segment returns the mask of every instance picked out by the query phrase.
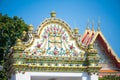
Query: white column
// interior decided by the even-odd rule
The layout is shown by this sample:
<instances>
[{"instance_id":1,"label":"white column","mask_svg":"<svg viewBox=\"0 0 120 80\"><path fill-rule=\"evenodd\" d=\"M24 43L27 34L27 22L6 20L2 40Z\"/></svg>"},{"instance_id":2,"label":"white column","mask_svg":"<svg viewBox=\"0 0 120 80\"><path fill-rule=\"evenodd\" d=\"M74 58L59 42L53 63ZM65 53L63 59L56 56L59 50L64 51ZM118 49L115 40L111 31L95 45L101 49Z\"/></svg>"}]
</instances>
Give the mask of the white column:
<instances>
[{"instance_id":1,"label":"white column","mask_svg":"<svg viewBox=\"0 0 120 80\"><path fill-rule=\"evenodd\" d=\"M98 77L99 79L98 74L99 73L90 73L89 76L89 80L99 80Z\"/></svg>"},{"instance_id":2,"label":"white column","mask_svg":"<svg viewBox=\"0 0 120 80\"><path fill-rule=\"evenodd\" d=\"M85 78L83 75L82 80L88 80L88 79L87 75ZM81 80L81 79L80 78L80 80Z\"/></svg>"},{"instance_id":3,"label":"white column","mask_svg":"<svg viewBox=\"0 0 120 80\"><path fill-rule=\"evenodd\" d=\"M22 72L17 72L16 74L12 75L11 80L30 80L30 75Z\"/></svg>"},{"instance_id":4,"label":"white column","mask_svg":"<svg viewBox=\"0 0 120 80\"><path fill-rule=\"evenodd\" d=\"M23 80L24 79L24 75L20 72L19 72L17 73L16 74L16 80Z\"/></svg>"},{"instance_id":5,"label":"white column","mask_svg":"<svg viewBox=\"0 0 120 80\"><path fill-rule=\"evenodd\" d=\"M24 74L24 80L31 80L31 75L26 72Z\"/></svg>"},{"instance_id":6,"label":"white column","mask_svg":"<svg viewBox=\"0 0 120 80\"><path fill-rule=\"evenodd\" d=\"M89 80L89 78L88 73L84 73L81 77L82 79L79 80Z\"/></svg>"}]
</instances>

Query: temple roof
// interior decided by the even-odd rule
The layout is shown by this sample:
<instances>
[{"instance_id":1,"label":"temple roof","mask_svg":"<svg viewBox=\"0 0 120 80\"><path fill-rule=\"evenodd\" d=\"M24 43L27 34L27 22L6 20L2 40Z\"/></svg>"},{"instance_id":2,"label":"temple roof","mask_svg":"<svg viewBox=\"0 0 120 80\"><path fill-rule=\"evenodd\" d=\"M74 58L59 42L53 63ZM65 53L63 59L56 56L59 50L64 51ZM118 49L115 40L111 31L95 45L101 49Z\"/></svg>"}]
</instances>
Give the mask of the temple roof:
<instances>
[{"instance_id":1,"label":"temple roof","mask_svg":"<svg viewBox=\"0 0 120 80\"><path fill-rule=\"evenodd\" d=\"M81 41L82 45L88 46L89 44L93 44L97 38L99 41L101 45L102 43L102 45L106 51L107 53L106 54L111 58L109 59L113 60L116 65L116 66L120 68L120 59L119 58L114 51L108 42L105 38L103 34L100 29L100 26L98 26L98 30L96 31L88 29L85 30L85 32L82 37Z\"/></svg>"}]
</instances>

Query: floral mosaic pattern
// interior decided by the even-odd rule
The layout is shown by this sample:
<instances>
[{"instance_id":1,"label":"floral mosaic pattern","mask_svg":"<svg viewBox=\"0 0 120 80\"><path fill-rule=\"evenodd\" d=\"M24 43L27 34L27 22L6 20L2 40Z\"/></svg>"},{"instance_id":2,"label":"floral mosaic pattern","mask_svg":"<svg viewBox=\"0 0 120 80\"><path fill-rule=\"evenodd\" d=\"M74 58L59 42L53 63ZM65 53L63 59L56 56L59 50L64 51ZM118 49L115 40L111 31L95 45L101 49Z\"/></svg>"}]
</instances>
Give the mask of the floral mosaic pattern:
<instances>
[{"instance_id":1,"label":"floral mosaic pattern","mask_svg":"<svg viewBox=\"0 0 120 80\"><path fill-rule=\"evenodd\" d=\"M32 51L32 55L49 55L54 56L52 55L57 56L78 56L81 52L76 50L76 47L74 43L69 40L69 36L66 30L60 26L58 25L49 25L51 26L46 26L48 27L44 28L42 35L42 39L40 39L34 47L35 47Z\"/></svg>"}]
</instances>

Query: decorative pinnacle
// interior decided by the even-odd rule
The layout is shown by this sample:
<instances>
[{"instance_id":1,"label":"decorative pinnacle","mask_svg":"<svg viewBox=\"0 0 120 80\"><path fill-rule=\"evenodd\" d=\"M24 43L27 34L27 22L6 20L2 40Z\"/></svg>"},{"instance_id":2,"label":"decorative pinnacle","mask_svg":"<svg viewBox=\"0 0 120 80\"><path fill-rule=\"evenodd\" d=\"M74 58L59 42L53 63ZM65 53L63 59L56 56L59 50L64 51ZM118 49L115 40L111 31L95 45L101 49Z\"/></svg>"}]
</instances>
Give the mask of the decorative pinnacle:
<instances>
[{"instance_id":1,"label":"decorative pinnacle","mask_svg":"<svg viewBox=\"0 0 120 80\"><path fill-rule=\"evenodd\" d=\"M16 44L17 46L21 46L22 44L22 43L21 39L17 39Z\"/></svg>"},{"instance_id":2,"label":"decorative pinnacle","mask_svg":"<svg viewBox=\"0 0 120 80\"><path fill-rule=\"evenodd\" d=\"M22 34L23 37L27 36L26 35L26 31L23 31Z\"/></svg>"},{"instance_id":3,"label":"decorative pinnacle","mask_svg":"<svg viewBox=\"0 0 120 80\"><path fill-rule=\"evenodd\" d=\"M94 19L92 22L92 31L94 31Z\"/></svg>"},{"instance_id":4,"label":"decorative pinnacle","mask_svg":"<svg viewBox=\"0 0 120 80\"><path fill-rule=\"evenodd\" d=\"M100 17L98 17L98 31L100 31Z\"/></svg>"},{"instance_id":5,"label":"decorative pinnacle","mask_svg":"<svg viewBox=\"0 0 120 80\"><path fill-rule=\"evenodd\" d=\"M88 21L87 24L86 29L89 30L89 26L90 22L88 17Z\"/></svg>"},{"instance_id":6,"label":"decorative pinnacle","mask_svg":"<svg viewBox=\"0 0 120 80\"><path fill-rule=\"evenodd\" d=\"M75 28L74 31L75 34L79 34L79 29L77 28Z\"/></svg>"},{"instance_id":7,"label":"decorative pinnacle","mask_svg":"<svg viewBox=\"0 0 120 80\"><path fill-rule=\"evenodd\" d=\"M55 18L56 17L56 13L57 12L53 11L49 14L51 14L51 18Z\"/></svg>"},{"instance_id":8,"label":"decorative pinnacle","mask_svg":"<svg viewBox=\"0 0 120 80\"><path fill-rule=\"evenodd\" d=\"M88 49L93 49L93 44L89 44L88 47Z\"/></svg>"},{"instance_id":9,"label":"decorative pinnacle","mask_svg":"<svg viewBox=\"0 0 120 80\"><path fill-rule=\"evenodd\" d=\"M29 27L29 31L33 31L34 29L32 24L30 24Z\"/></svg>"}]
</instances>

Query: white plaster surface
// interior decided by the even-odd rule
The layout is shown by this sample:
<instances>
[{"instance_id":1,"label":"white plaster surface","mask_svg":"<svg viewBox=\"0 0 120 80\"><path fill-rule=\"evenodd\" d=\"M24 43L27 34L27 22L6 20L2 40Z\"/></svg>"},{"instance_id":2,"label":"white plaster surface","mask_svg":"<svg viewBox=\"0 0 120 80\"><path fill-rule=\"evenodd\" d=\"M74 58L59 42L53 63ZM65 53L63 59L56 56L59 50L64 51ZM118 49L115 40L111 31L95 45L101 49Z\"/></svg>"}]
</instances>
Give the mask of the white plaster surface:
<instances>
[{"instance_id":1,"label":"white plaster surface","mask_svg":"<svg viewBox=\"0 0 120 80\"><path fill-rule=\"evenodd\" d=\"M21 73L16 73L14 76L13 74L10 80L49 80L53 78L55 78L55 80L98 80L98 76L95 74L88 75L88 73L87 72L79 73L72 73L58 72L25 72L24 75L21 71Z\"/></svg>"}]
</instances>

